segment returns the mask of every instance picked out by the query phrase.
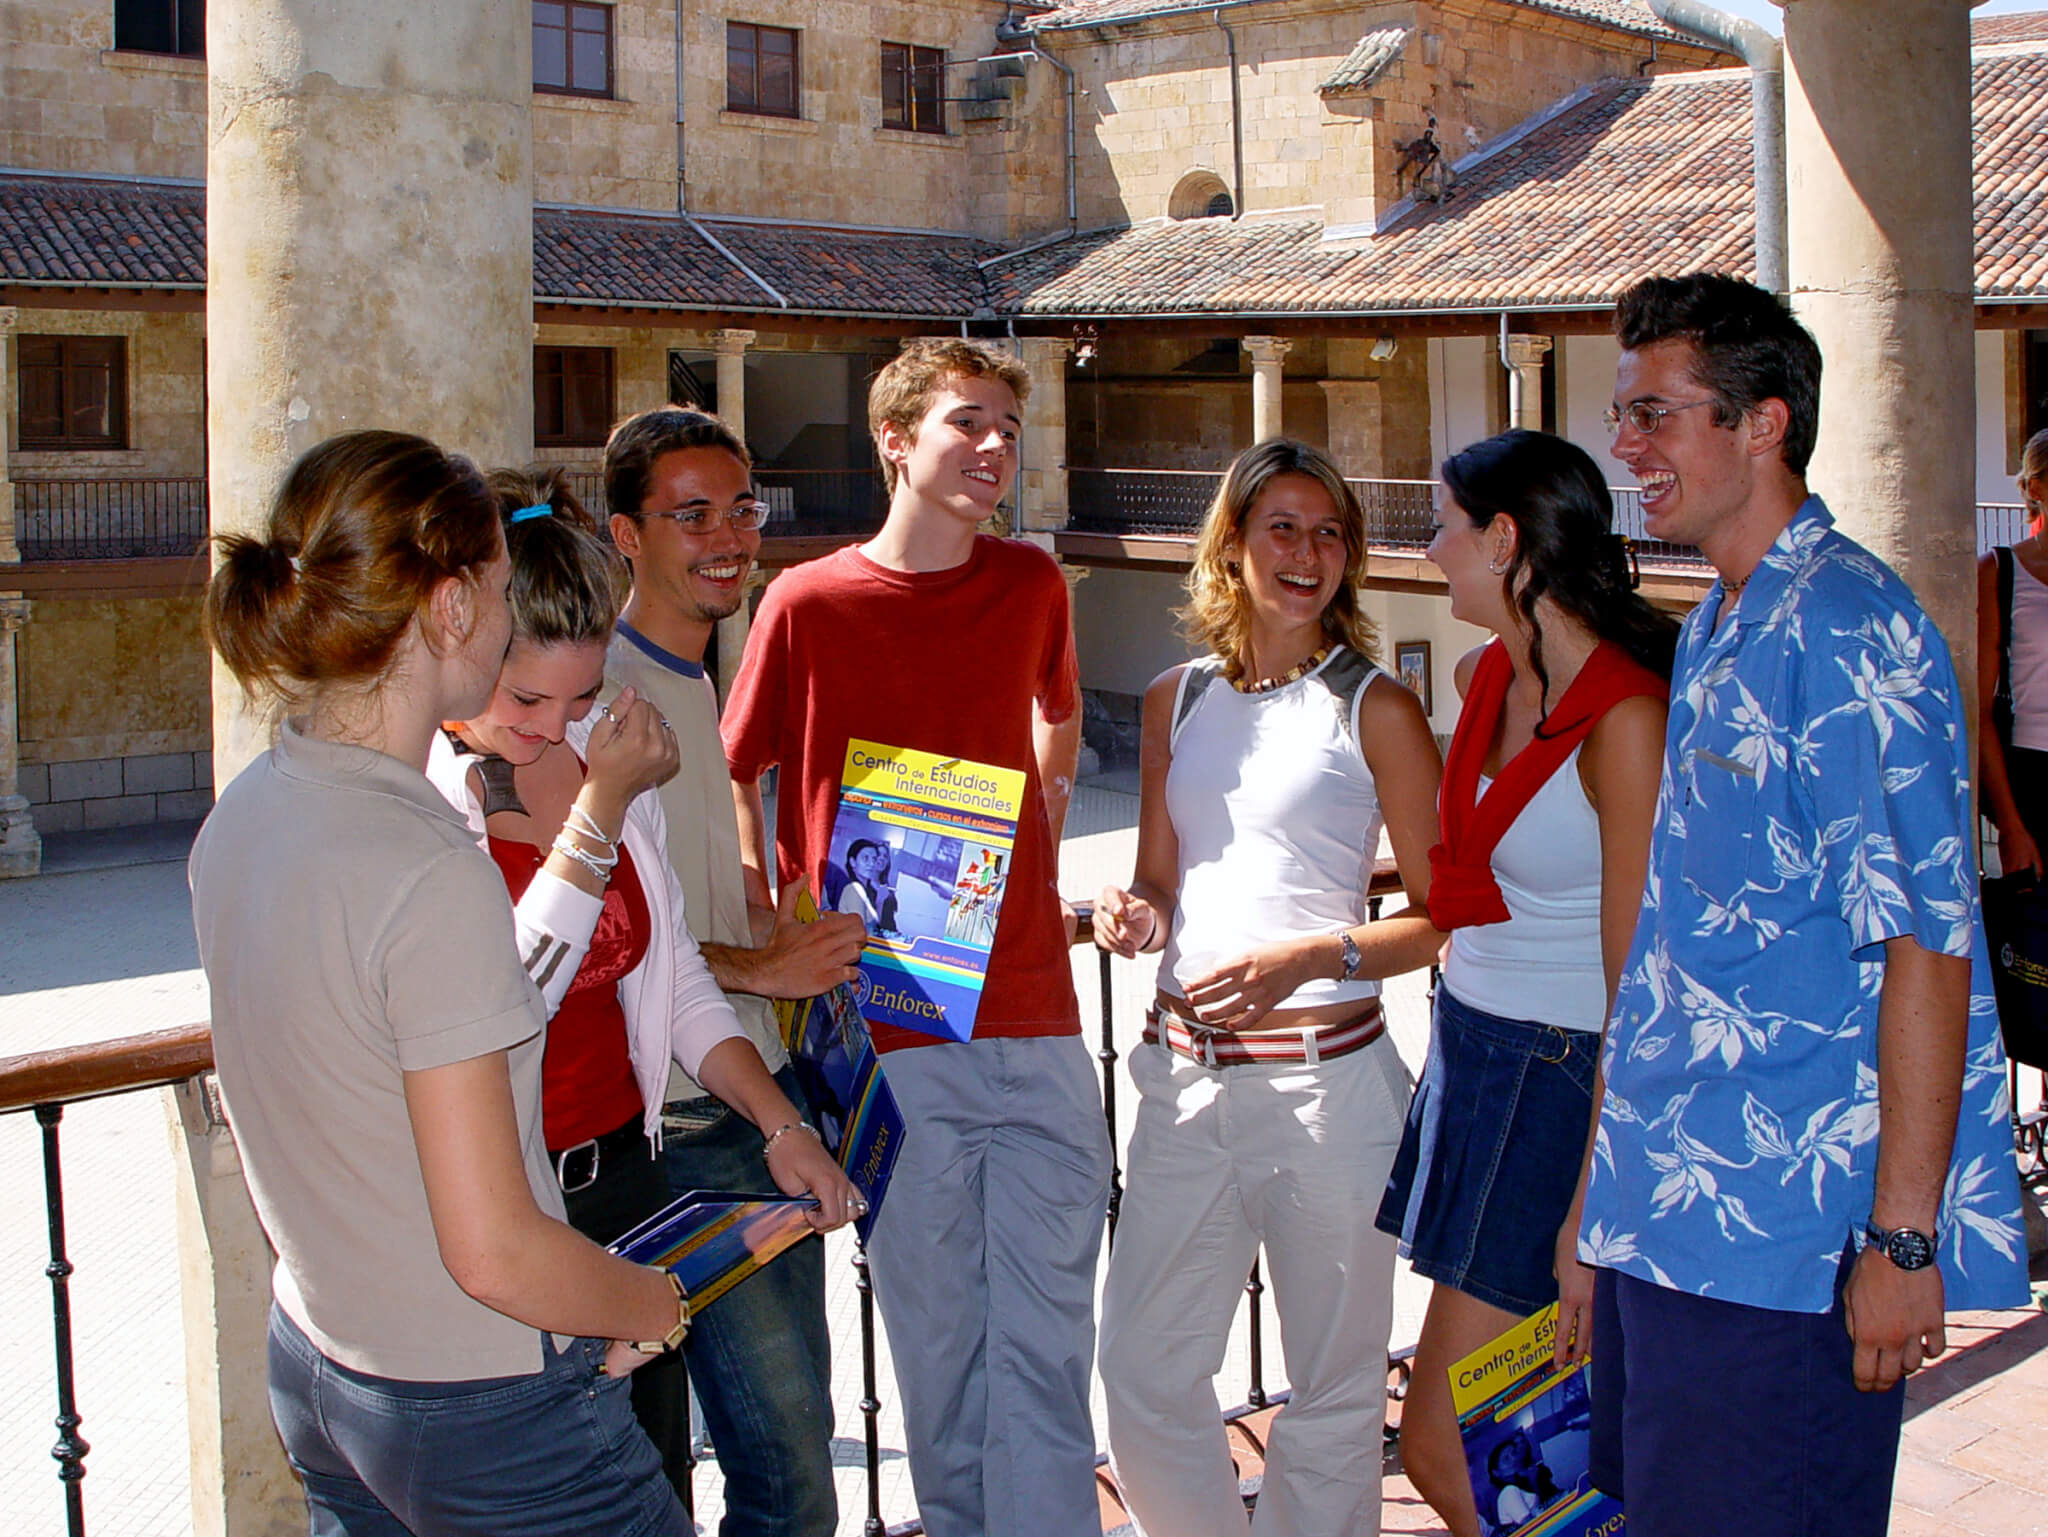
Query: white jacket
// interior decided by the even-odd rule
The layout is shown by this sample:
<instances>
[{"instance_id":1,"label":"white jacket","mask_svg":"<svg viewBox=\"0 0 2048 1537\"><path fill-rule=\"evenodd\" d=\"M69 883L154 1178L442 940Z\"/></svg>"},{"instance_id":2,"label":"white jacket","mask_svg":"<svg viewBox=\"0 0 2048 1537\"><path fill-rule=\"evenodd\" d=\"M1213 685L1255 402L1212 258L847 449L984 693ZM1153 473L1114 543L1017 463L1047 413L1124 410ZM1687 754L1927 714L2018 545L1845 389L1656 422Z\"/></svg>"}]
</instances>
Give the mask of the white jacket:
<instances>
[{"instance_id":1,"label":"white jacket","mask_svg":"<svg viewBox=\"0 0 2048 1537\"><path fill-rule=\"evenodd\" d=\"M657 1144L671 1058L694 1080L705 1055L727 1037L748 1040L686 926L683 892L668 859L665 818L656 792L650 790L636 797L628 807L621 838L634 861L649 910L651 937L643 961L619 981L619 997L626 1023L630 1058L645 1110L644 1129ZM602 910L602 900L541 869L513 908L519 951L552 1019L580 966ZM488 847L484 818L467 772L475 760L456 751L443 732L434 733L426 776L452 805L463 812L480 845ZM567 740L581 754L588 740L589 726L572 722Z\"/></svg>"}]
</instances>

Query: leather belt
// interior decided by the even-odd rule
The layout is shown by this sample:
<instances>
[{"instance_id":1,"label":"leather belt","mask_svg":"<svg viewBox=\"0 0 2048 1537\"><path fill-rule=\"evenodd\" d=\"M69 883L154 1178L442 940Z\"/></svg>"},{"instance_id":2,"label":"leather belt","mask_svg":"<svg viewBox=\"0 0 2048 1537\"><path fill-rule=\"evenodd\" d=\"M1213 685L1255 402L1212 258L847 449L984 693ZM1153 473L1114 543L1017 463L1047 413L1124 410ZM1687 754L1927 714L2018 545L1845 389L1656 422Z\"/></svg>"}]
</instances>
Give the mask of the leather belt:
<instances>
[{"instance_id":1,"label":"leather belt","mask_svg":"<svg viewBox=\"0 0 2048 1537\"><path fill-rule=\"evenodd\" d=\"M1238 1032L1212 1027L1154 1004L1147 1011L1141 1039L1150 1044L1164 1044L1169 1050L1211 1068L1260 1063L1299 1063L1314 1065L1361 1050L1384 1034L1385 1016L1376 998L1365 1011L1353 1019L1334 1025L1293 1030Z\"/></svg>"},{"instance_id":2,"label":"leather belt","mask_svg":"<svg viewBox=\"0 0 2048 1537\"><path fill-rule=\"evenodd\" d=\"M648 1142L640 1115L612 1131L560 1151L550 1150L549 1158L564 1193L575 1193L588 1188L596 1182L603 1162L633 1156L636 1150L645 1157Z\"/></svg>"}]
</instances>

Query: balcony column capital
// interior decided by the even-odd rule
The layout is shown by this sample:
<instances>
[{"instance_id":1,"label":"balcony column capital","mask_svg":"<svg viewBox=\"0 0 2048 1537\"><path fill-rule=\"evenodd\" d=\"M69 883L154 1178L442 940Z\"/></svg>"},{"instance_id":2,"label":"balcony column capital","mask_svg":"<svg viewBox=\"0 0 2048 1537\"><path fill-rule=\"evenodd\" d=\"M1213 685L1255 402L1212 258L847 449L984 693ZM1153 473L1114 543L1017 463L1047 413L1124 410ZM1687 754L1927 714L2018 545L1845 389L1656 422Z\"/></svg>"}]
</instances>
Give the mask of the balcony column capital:
<instances>
[{"instance_id":1,"label":"balcony column capital","mask_svg":"<svg viewBox=\"0 0 2048 1537\"><path fill-rule=\"evenodd\" d=\"M756 340L758 334L755 330L740 328L723 328L710 333L715 354L721 358L742 356Z\"/></svg>"}]
</instances>

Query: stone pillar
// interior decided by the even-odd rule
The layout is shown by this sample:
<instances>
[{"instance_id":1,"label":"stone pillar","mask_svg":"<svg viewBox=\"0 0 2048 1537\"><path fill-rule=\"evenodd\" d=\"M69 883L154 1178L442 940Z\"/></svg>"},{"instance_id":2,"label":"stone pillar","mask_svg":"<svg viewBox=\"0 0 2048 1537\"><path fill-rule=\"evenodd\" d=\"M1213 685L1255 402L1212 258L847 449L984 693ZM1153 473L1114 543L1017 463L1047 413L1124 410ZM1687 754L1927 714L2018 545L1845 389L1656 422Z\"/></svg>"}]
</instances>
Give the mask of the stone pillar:
<instances>
[{"instance_id":1,"label":"stone pillar","mask_svg":"<svg viewBox=\"0 0 2048 1537\"><path fill-rule=\"evenodd\" d=\"M525 462L532 454L531 9L523 0L448 0L396 9L375 0L212 0L208 7L207 287L209 508L213 532L260 531L282 474L304 451L337 432L375 426L417 431L486 465ZM188 1331L188 1417L194 1455L194 1527L201 1537L304 1530L304 1511L268 1417L263 1318L269 1267L225 1132L186 1115L180 1129L192 1170L180 1196L181 1266ZM268 743L272 722L217 665L214 677L214 759L217 790Z\"/></svg>"},{"instance_id":2,"label":"stone pillar","mask_svg":"<svg viewBox=\"0 0 2048 1537\"><path fill-rule=\"evenodd\" d=\"M745 354L758 335L752 329L726 328L710 333L715 352L716 382L718 413L745 442L746 438L745 375ZM717 651L717 685L721 700L729 692L742 658L749 629L751 595L736 612L716 625Z\"/></svg>"},{"instance_id":3,"label":"stone pillar","mask_svg":"<svg viewBox=\"0 0 2048 1537\"><path fill-rule=\"evenodd\" d=\"M31 605L21 597L0 597L0 879L36 876L40 869L41 839L34 826L28 802L19 789L17 687L14 633L28 621Z\"/></svg>"},{"instance_id":4,"label":"stone pillar","mask_svg":"<svg viewBox=\"0 0 2048 1537\"><path fill-rule=\"evenodd\" d=\"M1509 427L1540 431L1543 427L1541 385L1543 361L1553 348L1553 338L1543 335L1514 333L1507 336L1503 361L1509 371Z\"/></svg>"},{"instance_id":5,"label":"stone pillar","mask_svg":"<svg viewBox=\"0 0 2048 1537\"><path fill-rule=\"evenodd\" d=\"M283 1457L269 1413L264 1350L273 1256L250 1200L234 1140L223 1116L216 1081L209 1075L164 1090L173 1167L186 1364L193 1533L198 1537L295 1537L305 1531L305 1508L298 1480Z\"/></svg>"},{"instance_id":6,"label":"stone pillar","mask_svg":"<svg viewBox=\"0 0 2048 1537\"><path fill-rule=\"evenodd\" d=\"M755 330L728 328L711 332L715 354L715 377L718 413L745 442L746 436L745 392L745 353L758 336Z\"/></svg>"},{"instance_id":7,"label":"stone pillar","mask_svg":"<svg viewBox=\"0 0 2048 1537\"><path fill-rule=\"evenodd\" d=\"M1819 341L1824 358L1819 444L1808 475L1847 533L1875 551L1906 579L1950 643L1966 698L1974 698L1975 533L1970 5L1967 0L1896 0L1878 7L1851 0L1791 0L1785 11L1789 279L1793 305Z\"/></svg>"},{"instance_id":8,"label":"stone pillar","mask_svg":"<svg viewBox=\"0 0 2048 1537\"><path fill-rule=\"evenodd\" d=\"M1031 336L1018 339L1021 355L1032 381L1021 442L1018 499L1022 533L1053 533L1065 528L1068 517L1067 430L1065 387L1067 358L1073 347L1071 338Z\"/></svg>"},{"instance_id":9,"label":"stone pillar","mask_svg":"<svg viewBox=\"0 0 2048 1537\"><path fill-rule=\"evenodd\" d=\"M1250 354L1253 364L1253 442L1261 442L1283 433L1283 360L1293 345L1290 339L1271 336L1246 336L1242 342L1243 349Z\"/></svg>"},{"instance_id":10,"label":"stone pillar","mask_svg":"<svg viewBox=\"0 0 2048 1537\"><path fill-rule=\"evenodd\" d=\"M208 293L209 505L213 532L260 530L282 473L303 452L336 432L369 426L415 430L484 464L523 463L532 453L531 8L520 0L448 0L394 10L376 0L212 0L208 14ZM246 708L232 679L215 670L215 781L222 786L268 742L269 718Z\"/></svg>"},{"instance_id":11,"label":"stone pillar","mask_svg":"<svg viewBox=\"0 0 2048 1537\"><path fill-rule=\"evenodd\" d=\"M41 845L26 798L20 793L18 775L18 684L15 663L15 632L27 623L32 608L17 590L9 591L5 573L0 571L0 878L29 877L39 874ZM12 306L0 308L0 566L18 563L20 557L15 535L15 498L8 470L9 454L17 411L14 395L16 374L14 337L18 311Z\"/></svg>"},{"instance_id":12,"label":"stone pillar","mask_svg":"<svg viewBox=\"0 0 2048 1537\"><path fill-rule=\"evenodd\" d=\"M15 394L17 375L17 348L15 340L19 312L14 306L0 306L0 564L18 563L20 556L16 536L16 516L15 493L8 470L18 416ZM5 591L5 583L0 581L0 593Z\"/></svg>"}]
</instances>

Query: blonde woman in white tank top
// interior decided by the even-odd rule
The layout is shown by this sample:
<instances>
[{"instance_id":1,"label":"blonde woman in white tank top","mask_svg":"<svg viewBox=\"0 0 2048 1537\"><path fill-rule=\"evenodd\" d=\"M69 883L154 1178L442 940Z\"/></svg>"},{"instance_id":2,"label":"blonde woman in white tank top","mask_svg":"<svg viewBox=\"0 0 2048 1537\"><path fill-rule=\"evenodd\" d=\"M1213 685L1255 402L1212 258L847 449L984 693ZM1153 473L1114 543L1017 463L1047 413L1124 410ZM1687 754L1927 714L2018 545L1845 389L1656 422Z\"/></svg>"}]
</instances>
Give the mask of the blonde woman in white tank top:
<instances>
[{"instance_id":1,"label":"blonde woman in white tank top","mask_svg":"<svg viewBox=\"0 0 2048 1537\"><path fill-rule=\"evenodd\" d=\"M1994 711L2000 660L1997 557L1994 551L1980 558L1978 594L1978 698L1979 702L1978 771L1985 808L1997 829L2000 870L2008 876L2026 870L2038 877L2044 872L2042 846L2048 835L2048 753L2027 745L2006 745L2002 751ZM2037 622L2036 590L2048 582L2048 428L2030 437L2023 453L2019 486L2026 508L2027 536L2010 547L2015 564L2012 624L2012 684L2016 717L2014 735L2016 744L2036 740L2026 728L2048 724L2027 718L2039 709L2048 679L2024 675L2026 658L2048 644L2048 634L2027 632Z\"/></svg>"},{"instance_id":2,"label":"blonde woman in white tank top","mask_svg":"<svg viewBox=\"0 0 2048 1537\"><path fill-rule=\"evenodd\" d=\"M1263 1247L1293 1392L1273 1427L1252 1533L1350 1537L1379 1531L1379 1468L1394 1247L1372 1224L1405 1109L1408 1079L1382 1028L1377 979L1427 964L1441 940L1423 913L1439 759L1418 700L1369 662L1370 632L1356 606L1366 547L1359 504L1328 457L1300 443L1274 439L1240 455L1228 472L1198 543L1185 618L1191 639L1214 655L1162 674L1145 695L1139 849L1134 880L1103 891L1094 916L1097 942L1125 956L1163 949L1156 1011L1129 1063L1140 1097L1102 1315L1100 1356L1111 1459L1129 1512L1146 1537L1242 1537L1248 1525L1212 1386L1249 1266ZM1383 818L1414 906L1369 925L1364 904Z\"/></svg>"}]
</instances>

